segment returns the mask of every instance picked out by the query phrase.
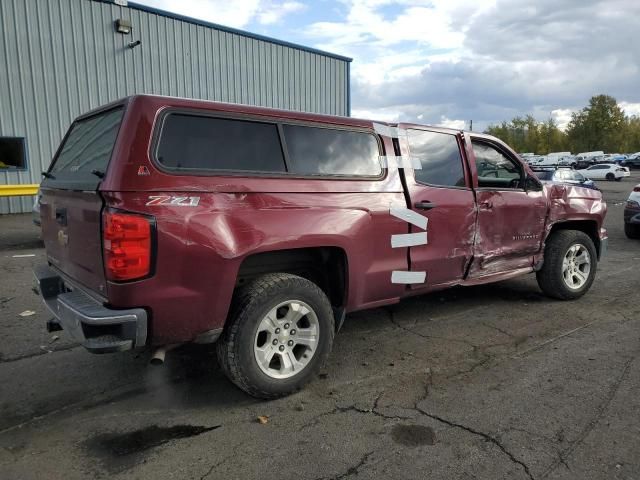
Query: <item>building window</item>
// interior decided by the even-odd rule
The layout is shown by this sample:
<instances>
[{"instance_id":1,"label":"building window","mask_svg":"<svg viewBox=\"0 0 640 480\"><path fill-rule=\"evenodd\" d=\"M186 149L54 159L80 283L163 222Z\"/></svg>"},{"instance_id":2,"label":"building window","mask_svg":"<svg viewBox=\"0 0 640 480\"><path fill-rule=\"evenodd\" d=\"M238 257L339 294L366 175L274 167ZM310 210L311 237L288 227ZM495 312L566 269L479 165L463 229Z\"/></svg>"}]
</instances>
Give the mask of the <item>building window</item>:
<instances>
[{"instance_id":1,"label":"building window","mask_svg":"<svg viewBox=\"0 0 640 480\"><path fill-rule=\"evenodd\" d=\"M26 155L25 138L21 137L0 137L0 171L13 170L23 170L27 168L26 159Z\"/></svg>"}]
</instances>

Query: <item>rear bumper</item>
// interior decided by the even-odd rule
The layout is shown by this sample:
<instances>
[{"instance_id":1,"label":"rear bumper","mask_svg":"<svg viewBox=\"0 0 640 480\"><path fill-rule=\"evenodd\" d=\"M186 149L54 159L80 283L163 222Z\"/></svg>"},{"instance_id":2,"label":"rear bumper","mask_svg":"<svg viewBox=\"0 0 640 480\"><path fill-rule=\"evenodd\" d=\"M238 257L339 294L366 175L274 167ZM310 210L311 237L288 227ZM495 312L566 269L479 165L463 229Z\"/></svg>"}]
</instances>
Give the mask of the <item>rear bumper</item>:
<instances>
[{"instance_id":1,"label":"rear bumper","mask_svg":"<svg viewBox=\"0 0 640 480\"><path fill-rule=\"evenodd\" d=\"M56 318L47 326L59 327L66 331L77 341L89 351L93 353L108 353L127 350L145 345L147 338L147 312L141 308L135 308L122 310L110 309L80 289L68 284L57 272L47 266L41 266L34 270L40 293L47 307Z\"/></svg>"}]
</instances>

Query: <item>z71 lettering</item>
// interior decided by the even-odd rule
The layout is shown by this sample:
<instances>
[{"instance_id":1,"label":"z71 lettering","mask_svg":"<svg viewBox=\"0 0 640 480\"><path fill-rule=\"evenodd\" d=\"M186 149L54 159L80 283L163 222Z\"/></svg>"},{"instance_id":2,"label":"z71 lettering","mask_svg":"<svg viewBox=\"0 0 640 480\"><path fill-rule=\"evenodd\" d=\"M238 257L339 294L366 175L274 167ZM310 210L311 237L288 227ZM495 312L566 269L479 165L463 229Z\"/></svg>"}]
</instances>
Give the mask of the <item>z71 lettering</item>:
<instances>
[{"instance_id":1,"label":"z71 lettering","mask_svg":"<svg viewBox=\"0 0 640 480\"><path fill-rule=\"evenodd\" d=\"M148 199L149 201L145 204L148 206L162 205L179 206L193 207L199 204L200 197L192 196L186 197L176 196L161 195L157 196L149 196Z\"/></svg>"}]
</instances>

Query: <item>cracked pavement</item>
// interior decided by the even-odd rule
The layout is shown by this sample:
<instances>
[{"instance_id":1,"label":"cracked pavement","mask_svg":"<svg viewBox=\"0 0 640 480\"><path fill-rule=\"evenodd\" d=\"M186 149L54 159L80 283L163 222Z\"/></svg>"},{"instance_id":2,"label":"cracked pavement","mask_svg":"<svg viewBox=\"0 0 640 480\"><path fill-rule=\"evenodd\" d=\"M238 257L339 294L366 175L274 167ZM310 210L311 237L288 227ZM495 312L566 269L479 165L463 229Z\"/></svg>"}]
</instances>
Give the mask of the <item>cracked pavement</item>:
<instances>
[{"instance_id":1,"label":"cracked pavement","mask_svg":"<svg viewBox=\"0 0 640 480\"><path fill-rule=\"evenodd\" d=\"M149 367L147 352L92 356L70 342L62 331L57 340L44 330L45 309L31 289L31 266L45 259L29 215L0 218L0 479L168 478L185 479L263 479L265 475L301 479L618 479L640 479L640 242L625 239L622 229L622 204L633 184L640 182L639 172L630 180L602 184L609 207L607 222L611 249L600 267L592 291L576 302L558 302L542 296L532 275L487 286L449 290L407 300L398 305L351 314L335 341L334 350L322 374L300 393L268 403L250 398L230 384L219 371L212 348L196 346L171 351L164 367ZM19 317L24 310L36 311L33 316ZM257 421L258 415L269 417L264 425Z\"/></svg>"}]
</instances>

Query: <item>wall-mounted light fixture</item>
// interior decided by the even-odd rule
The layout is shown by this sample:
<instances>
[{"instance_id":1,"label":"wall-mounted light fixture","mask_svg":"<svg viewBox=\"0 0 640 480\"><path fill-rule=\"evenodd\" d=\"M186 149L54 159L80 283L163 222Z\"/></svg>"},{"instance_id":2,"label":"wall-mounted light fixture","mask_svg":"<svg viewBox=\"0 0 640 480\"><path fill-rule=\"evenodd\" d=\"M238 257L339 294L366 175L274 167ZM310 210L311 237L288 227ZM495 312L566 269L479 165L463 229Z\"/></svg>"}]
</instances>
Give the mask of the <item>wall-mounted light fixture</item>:
<instances>
[{"instance_id":1,"label":"wall-mounted light fixture","mask_svg":"<svg viewBox=\"0 0 640 480\"><path fill-rule=\"evenodd\" d=\"M141 44L141 40L136 40L138 41L130 42L128 45L128 47L132 49Z\"/></svg>"},{"instance_id":2,"label":"wall-mounted light fixture","mask_svg":"<svg viewBox=\"0 0 640 480\"><path fill-rule=\"evenodd\" d=\"M115 25L115 28L118 33L125 34L130 34L132 30L132 28L131 21L122 19L118 19L114 21Z\"/></svg>"}]
</instances>

